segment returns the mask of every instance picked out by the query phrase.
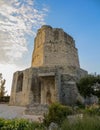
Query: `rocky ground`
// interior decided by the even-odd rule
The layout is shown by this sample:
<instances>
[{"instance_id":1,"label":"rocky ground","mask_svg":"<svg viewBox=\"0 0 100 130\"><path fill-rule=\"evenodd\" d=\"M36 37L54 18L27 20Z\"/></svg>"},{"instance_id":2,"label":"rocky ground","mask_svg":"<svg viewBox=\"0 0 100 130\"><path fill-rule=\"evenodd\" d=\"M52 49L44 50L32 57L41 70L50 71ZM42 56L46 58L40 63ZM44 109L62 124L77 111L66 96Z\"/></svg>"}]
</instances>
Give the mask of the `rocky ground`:
<instances>
[{"instance_id":1,"label":"rocky ground","mask_svg":"<svg viewBox=\"0 0 100 130\"><path fill-rule=\"evenodd\" d=\"M25 115L24 111L25 109L25 107L11 106L10 106L7 104L0 104L0 118L10 119L17 118L23 118L28 119L34 121L41 121L42 119L42 117L41 116L31 115Z\"/></svg>"}]
</instances>

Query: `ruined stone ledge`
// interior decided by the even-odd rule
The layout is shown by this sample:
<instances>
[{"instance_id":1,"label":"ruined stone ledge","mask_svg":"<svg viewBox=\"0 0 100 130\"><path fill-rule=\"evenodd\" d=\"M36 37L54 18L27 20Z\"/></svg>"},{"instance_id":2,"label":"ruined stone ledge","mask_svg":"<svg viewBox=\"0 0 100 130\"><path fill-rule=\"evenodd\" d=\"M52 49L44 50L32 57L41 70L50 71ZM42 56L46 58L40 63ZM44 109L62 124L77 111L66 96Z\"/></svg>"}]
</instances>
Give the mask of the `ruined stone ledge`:
<instances>
[{"instance_id":1,"label":"ruined stone ledge","mask_svg":"<svg viewBox=\"0 0 100 130\"><path fill-rule=\"evenodd\" d=\"M55 73L53 72L49 73L42 73L38 74L39 77L50 76L55 76Z\"/></svg>"},{"instance_id":2,"label":"ruined stone ledge","mask_svg":"<svg viewBox=\"0 0 100 130\"><path fill-rule=\"evenodd\" d=\"M25 114L32 115L43 115L47 113L48 111L48 105L46 104L37 104L39 103L35 104L37 103L29 105L28 105L25 111Z\"/></svg>"}]
</instances>

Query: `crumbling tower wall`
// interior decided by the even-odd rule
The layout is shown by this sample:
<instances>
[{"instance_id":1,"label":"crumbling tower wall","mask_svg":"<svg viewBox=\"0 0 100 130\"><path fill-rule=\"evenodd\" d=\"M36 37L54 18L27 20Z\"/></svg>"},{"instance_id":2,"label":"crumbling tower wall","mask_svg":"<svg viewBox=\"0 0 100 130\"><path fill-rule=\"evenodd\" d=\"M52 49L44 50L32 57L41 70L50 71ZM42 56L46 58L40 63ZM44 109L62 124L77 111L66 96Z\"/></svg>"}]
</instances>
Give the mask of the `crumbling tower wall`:
<instances>
[{"instance_id":1,"label":"crumbling tower wall","mask_svg":"<svg viewBox=\"0 0 100 130\"><path fill-rule=\"evenodd\" d=\"M75 46L75 42L73 38L62 30L63 29L55 28L50 27L52 26L47 26L43 25L41 29L39 29L37 35L35 39L35 46L32 57L32 67L45 66L73 66L78 68L80 67L79 62L77 48Z\"/></svg>"}]
</instances>

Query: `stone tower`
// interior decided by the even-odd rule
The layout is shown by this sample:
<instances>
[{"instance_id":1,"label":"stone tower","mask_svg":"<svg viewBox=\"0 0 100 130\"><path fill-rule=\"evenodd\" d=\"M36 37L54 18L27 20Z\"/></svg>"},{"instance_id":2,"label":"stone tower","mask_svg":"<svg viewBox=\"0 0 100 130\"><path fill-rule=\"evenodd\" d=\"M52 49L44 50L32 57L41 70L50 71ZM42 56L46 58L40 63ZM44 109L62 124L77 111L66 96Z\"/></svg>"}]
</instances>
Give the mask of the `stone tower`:
<instances>
[{"instance_id":1,"label":"stone tower","mask_svg":"<svg viewBox=\"0 0 100 130\"><path fill-rule=\"evenodd\" d=\"M52 26L43 25L38 31L36 37L34 41L34 51L33 51L31 67L26 69L27 70L19 71L15 72L13 78L11 94L10 103L12 105L17 105L21 106L32 105L32 110L33 114L35 114L45 110L45 105L48 105L54 102L59 102L66 105L70 105L74 104L78 101L82 101L82 98L78 92L76 85L76 81L81 77L85 76L88 72L80 68L78 55L77 50L75 46L75 42L73 38L62 30L63 29L55 28L50 27ZM28 109L29 111L30 113L30 109Z\"/></svg>"},{"instance_id":2,"label":"stone tower","mask_svg":"<svg viewBox=\"0 0 100 130\"><path fill-rule=\"evenodd\" d=\"M61 67L68 66L73 66L78 68L80 67L79 62L77 50L75 46L75 42L73 38L62 30L63 29L53 28L51 26L47 26L43 25L42 28L38 30L37 35L35 39L35 42L34 49L32 57L32 67L45 66L63 66Z\"/></svg>"}]
</instances>

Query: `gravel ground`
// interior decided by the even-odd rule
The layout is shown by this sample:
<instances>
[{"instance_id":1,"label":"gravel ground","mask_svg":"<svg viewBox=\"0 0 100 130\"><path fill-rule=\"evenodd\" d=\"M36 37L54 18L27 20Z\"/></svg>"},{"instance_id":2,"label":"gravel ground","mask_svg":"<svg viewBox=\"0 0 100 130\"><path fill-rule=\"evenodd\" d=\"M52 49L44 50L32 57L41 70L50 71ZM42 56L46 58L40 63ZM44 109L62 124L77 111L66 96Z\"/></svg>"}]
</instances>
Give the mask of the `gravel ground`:
<instances>
[{"instance_id":1,"label":"gravel ground","mask_svg":"<svg viewBox=\"0 0 100 130\"><path fill-rule=\"evenodd\" d=\"M24 111L25 109L25 107L11 106L10 106L7 104L0 104L0 118L10 119L17 118L23 118L28 119L32 121L37 121L42 122L40 121L44 118L42 116L30 115L25 115Z\"/></svg>"}]
</instances>

